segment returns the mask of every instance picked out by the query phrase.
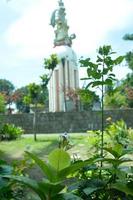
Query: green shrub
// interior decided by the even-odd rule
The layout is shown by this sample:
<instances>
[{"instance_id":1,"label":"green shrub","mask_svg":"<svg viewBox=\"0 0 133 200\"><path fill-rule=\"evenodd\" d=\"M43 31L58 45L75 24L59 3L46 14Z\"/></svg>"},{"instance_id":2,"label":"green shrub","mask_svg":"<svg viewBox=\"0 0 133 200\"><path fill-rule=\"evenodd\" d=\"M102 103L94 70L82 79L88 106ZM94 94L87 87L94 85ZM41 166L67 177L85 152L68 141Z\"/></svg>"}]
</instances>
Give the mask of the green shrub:
<instances>
[{"instance_id":1,"label":"green shrub","mask_svg":"<svg viewBox=\"0 0 133 200\"><path fill-rule=\"evenodd\" d=\"M122 147L132 146L133 142L133 131L132 129L127 127L126 123L122 120L119 120L115 122L112 122L108 125L104 131L104 147L112 147L117 144L120 144L124 146ZM88 138L89 145L91 150L95 150L98 154L98 150L99 151L101 146L100 139L101 131L99 130L97 131L87 131L88 133Z\"/></svg>"},{"instance_id":2,"label":"green shrub","mask_svg":"<svg viewBox=\"0 0 133 200\"><path fill-rule=\"evenodd\" d=\"M67 152L62 149L56 149L49 154L47 162L40 159L34 154L30 152L26 152L26 155L35 162L42 171L42 178L39 180L32 179L26 175L5 175L1 177L3 177L12 180L25 186L31 189L39 196L41 200L87 200L91 199L96 200L132 200L133 198L133 193L132 189L133 181L133 174L132 167L127 163L133 161L125 156L133 152L132 150L126 149L120 144L116 144L113 148L104 148L104 152L108 152L104 158L93 157L89 159L84 161L80 160L73 163L71 161L70 156ZM101 175L99 177L99 169L100 171L99 163L102 159L103 163Z\"/></svg>"},{"instance_id":3,"label":"green shrub","mask_svg":"<svg viewBox=\"0 0 133 200\"><path fill-rule=\"evenodd\" d=\"M128 145L129 141L129 135L131 131L132 130L128 129L126 124L123 120L119 120L119 121L114 122L109 125L105 130L105 134L110 137L108 139L108 140L111 145L111 143L116 144L122 144L125 148Z\"/></svg>"},{"instance_id":4,"label":"green shrub","mask_svg":"<svg viewBox=\"0 0 133 200\"><path fill-rule=\"evenodd\" d=\"M0 140L13 140L19 138L24 132L24 130L20 127L15 126L14 124L10 124L6 123L7 124L4 124L0 132Z\"/></svg>"}]
</instances>

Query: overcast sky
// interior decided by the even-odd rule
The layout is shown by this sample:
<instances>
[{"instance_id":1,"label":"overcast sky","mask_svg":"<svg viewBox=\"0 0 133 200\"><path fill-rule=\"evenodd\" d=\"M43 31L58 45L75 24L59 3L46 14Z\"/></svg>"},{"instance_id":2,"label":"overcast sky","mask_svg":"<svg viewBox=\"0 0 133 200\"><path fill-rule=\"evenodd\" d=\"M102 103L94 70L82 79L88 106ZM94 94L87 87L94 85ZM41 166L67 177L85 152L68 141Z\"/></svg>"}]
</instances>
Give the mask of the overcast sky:
<instances>
[{"instance_id":1,"label":"overcast sky","mask_svg":"<svg viewBox=\"0 0 133 200\"><path fill-rule=\"evenodd\" d=\"M4 78L10 81L18 88L32 82L39 82L40 80L39 76L44 73L43 64L43 58L48 56L52 51L54 36L54 29L49 25L52 12L57 8L58 0L0 0L0 74L0 78ZM73 48L79 58L83 56L93 57L99 46L106 44L110 44L114 51L118 52L118 55L123 55L128 51L133 49L133 43L131 42L122 40L123 35L126 33L133 33L133 0L64 0L64 2L66 9L68 24L70 26L69 33L76 33L76 38L73 42ZM128 70L125 67L116 69L117 76L119 79L124 77Z\"/></svg>"}]
</instances>

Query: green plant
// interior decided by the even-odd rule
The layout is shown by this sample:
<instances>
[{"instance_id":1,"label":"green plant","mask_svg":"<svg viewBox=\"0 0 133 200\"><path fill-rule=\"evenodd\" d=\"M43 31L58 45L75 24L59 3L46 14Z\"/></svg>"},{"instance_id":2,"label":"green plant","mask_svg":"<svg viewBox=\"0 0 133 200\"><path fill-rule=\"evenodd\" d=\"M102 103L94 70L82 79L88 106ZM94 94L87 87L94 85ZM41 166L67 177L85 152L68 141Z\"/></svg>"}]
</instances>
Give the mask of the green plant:
<instances>
[{"instance_id":1,"label":"green plant","mask_svg":"<svg viewBox=\"0 0 133 200\"><path fill-rule=\"evenodd\" d=\"M0 113L5 113L6 109L5 104L4 94L3 96L0 92Z\"/></svg>"},{"instance_id":2,"label":"green plant","mask_svg":"<svg viewBox=\"0 0 133 200\"><path fill-rule=\"evenodd\" d=\"M55 68L59 62L59 60L56 54L51 54L49 58L44 58L44 64L43 62L44 68L45 69L50 71L50 73L48 74L44 74L41 76L40 77L42 81L42 86L43 88L47 87L48 84L52 76L53 72Z\"/></svg>"},{"instance_id":3,"label":"green plant","mask_svg":"<svg viewBox=\"0 0 133 200\"><path fill-rule=\"evenodd\" d=\"M4 160L0 160L0 199L3 200L8 200L12 198L13 196L13 192L11 188L11 181L10 181L7 179L1 177L1 176L6 175L11 175L13 171L13 169L9 164L8 166Z\"/></svg>"},{"instance_id":4,"label":"green plant","mask_svg":"<svg viewBox=\"0 0 133 200\"><path fill-rule=\"evenodd\" d=\"M99 102L99 98L98 94L97 96L95 92L88 89L82 88L83 89L78 89L77 92L78 96L79 94L80 100L81 102L84 110L87 110L92 109L94 102Z\"/></svg>"},{"instance_id":5,"label":"green plant","mask_svg":"<svg viewBox=\"0 0 133 200\"><path fill-rule=\"evenodd\" d=\"M103 153L104 137L104 97L104 87L105 85L109 86L113 84L113 82L115 79L115 75L116 74L112 73L113 69L114 66L119 64L123 61L124 57L122 56L120 56L114 59L111 58L112 54L116 53L114 51L113 53L111 46L107 45L108 46L103 45L105 46L99 48L98 51L98 53L96 63L91 62L90 59L90 58L80 60L81 66L82 67L87 67L87 78L83 78L82 80L90 80L90 81L86 87L86 89L91 86L92 86L92 88L96 87L100 87L101 93L101 102L102 116L102 120L101 125L102 123L101 131L102 129L101 140L101 157L103 157Z\"/></svg>"},{"instance_id":6,"label":"green plant","mask_svg":"<svg viewBox=\"0 0 133 200\"><path fill-rule=\"evenodd\" d=\"M122 120L120 120L112 123L108 126L107 127L105 130L105 135L106 133L109 137L108 139L110 144L114 145L115 144L121 144L125 147L127 147L128 143L130 142L128 138L129 134L129 128L128 130L126 123Z\"/></svg>"},{"instance_id":7,"label":"green plant","mask_svg":"<svg viewBox=\"0 0 133 200\"><path fill-rule=\"evenodd\" d=\"M9 178L17 182L19 182L30 188L39 196L41 200L65 200L69 199L76 200L80 200L81 198L72 193L68 192L67 191L67 185L71 183L75 182L76 179L73 180L72 178L75 172L79 171L81 168L87 165L92 163L98 159L96 158L92 158L88 160L84 161L79 161L71 164L71 160L69 154L65 151L61 149L56 149L50 153L48 157L48 162L43 161L40 159L35 155L29 152L26 152L27 155L34 160L35 163L39 166L42 171L44 175L44 176L40 181L36 181L28 177L24 176L5 176L3 177Z\"/></svg>"},{"instance_id":8,"label":"green plant","mask_svg":"<svg viewBox=\"0 0 133 200\"><path fill-rule=\"evenodd\" d=\"M100 130L96 131L87 131L88 135L87 139L89 144L89 150L93 151L94 154L94 152L98 154L98 153L100 149L101 143L100 145L101 140L100 135L101 137L101 131Z\"/></svg>"},{"instance_id":9,"label":"green plant","mask_svg":"<svg viewBox=\"0 0 133 200\"><path fill-rule=\"evenodd\" d=\"M124 148L124 146L120 144L115 144L111 147L103 148L104 154L104 158L99 158L96 156L84 161L80 160L71 162L70 156L67 152L62 149L56 149L49 154L47 162L40 159L34 154L30 152L26 152L26 157L33 160L38 166L42 171L43 175L41 179L37 180L31 178L21 172L25 166L25 162L20 169L20 173L15 172L15 175L7 175L1 176L5 178L10 179L14 182L21 183L25 187L31 188L40 198L42 200L77 200L87 200L91 199L96 200L114 200L118 199L125 200L132 200L133 195L132 188L133 179L132 160L128 158L129 153L133 153L133 149ZM101 176L99 176L99 172L102 168ZM102 160L103 166L99 165Z\"/></svg>"},{"instance_id":10,"label":"green plant","mask_svg":"<svg viewBox=\"0 0 133 200\"><path fill-rule=\"evenodd\" d=\"M19 138L24 132L24 130L20 127L15 126L14 124L9 124L7 123L3 125L0 131L0 140L13 140Z\"/></svg>"},{"instance_id":11,"label":"green plant","mask_svg":"<svg viewBox=\"0 0 133 200\"><path fill-rule=\"evenodd\" d=\"M112 200L116 199L127 200L132 200L133 196L132 186L133 182L133 172L132 167L127 163L132 162L132 160L127 158L128 154L132 153L133 149L125 149L122 145L118 144L113 147L108 148L104 148L104 156L105 156L102 160L103 165L102 168L102 173L100 177L98 171L100 170L98 166L98 165L93 164L92 166L87 167L87 166L83 168L80 172L81 182L80 182L78 187L77 194L83 198L81 199L87 200L91 199L96 200L107 200L105 199Z\"/></svg>"},{"instance_id":12,"label":"green plant","mask_svg":"<svg viewBox=\"0 0 133 200\"><path fill-rule=\"evenodd\" d=\"M106 94L104 100L104 104L106 108L115 108L113 109L118 108L127 107L127 102L125 94L121 94L123 93L120 91L115 91L114 93L109 95L110 94Z\"/></svg>"}]
</instances>

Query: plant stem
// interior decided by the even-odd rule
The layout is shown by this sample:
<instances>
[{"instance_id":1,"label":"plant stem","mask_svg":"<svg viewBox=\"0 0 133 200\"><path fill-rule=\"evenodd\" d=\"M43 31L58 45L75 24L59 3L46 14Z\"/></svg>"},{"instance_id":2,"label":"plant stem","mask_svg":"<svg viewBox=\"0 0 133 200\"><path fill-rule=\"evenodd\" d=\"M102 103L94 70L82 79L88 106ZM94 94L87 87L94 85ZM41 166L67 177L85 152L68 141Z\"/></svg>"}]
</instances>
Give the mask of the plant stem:
<instances>
[{"instance_id":1,"label":"plant stem","mask_svg":"<svg viewBox=\"0 0 133 200\"><path fill-rule=\"evenodd\" d=\"M104 81L104 77L102 73L102 87L101 91L102 95L101 100L101 110L102 116L101 121L102 119L101 123L102 127L101 128L101 150L100 154L101 158L103 158L103 154L104 140L104 100L103 102L104 94L104 83L103 85ZM102 168L103 164L102 160L100 163L100 168L101 168ZM100 173L99 175L101 179L101 174L102 170L100 169ZM104 62L103 64L103 70L104 68Z\"/></svg>"},{"instance_id":2,"label":"plant stem","mask_svg":"<svg viewBox=\"0 0 133 200\"><path fill-rule=\"evenodd\" d=\"M102 131L101 136L101 157L103 157L103 153L104 139L104 104L103 100L104 96L104 92L103 89L104 91L103 85L102 83L102 100L101 104L102 118L102 122L101 133ZM103 82L103 78L102 76L102 80Z\"/></svg>"}]
</instances>

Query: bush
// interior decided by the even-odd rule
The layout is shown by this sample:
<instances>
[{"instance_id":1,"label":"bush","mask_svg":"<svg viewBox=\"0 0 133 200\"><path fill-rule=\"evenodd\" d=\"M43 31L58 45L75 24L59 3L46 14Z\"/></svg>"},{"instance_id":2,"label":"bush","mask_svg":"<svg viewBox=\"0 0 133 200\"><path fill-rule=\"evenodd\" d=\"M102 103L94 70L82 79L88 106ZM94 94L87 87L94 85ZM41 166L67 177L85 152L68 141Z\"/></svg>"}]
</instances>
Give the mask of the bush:
<instances>
[{"instance_id":1,"label":"bush","mask_svg":"<svg viewBox=\"0 0 133 200\"><path fill-rule=\"evenodd\" d=\"M10 124L6 123L6 125L5 123L0 131L0 140L13 140L19 138L24 132L24 130L20 127L15 126L14 124Z\"/></svg>"}]
</instances>

